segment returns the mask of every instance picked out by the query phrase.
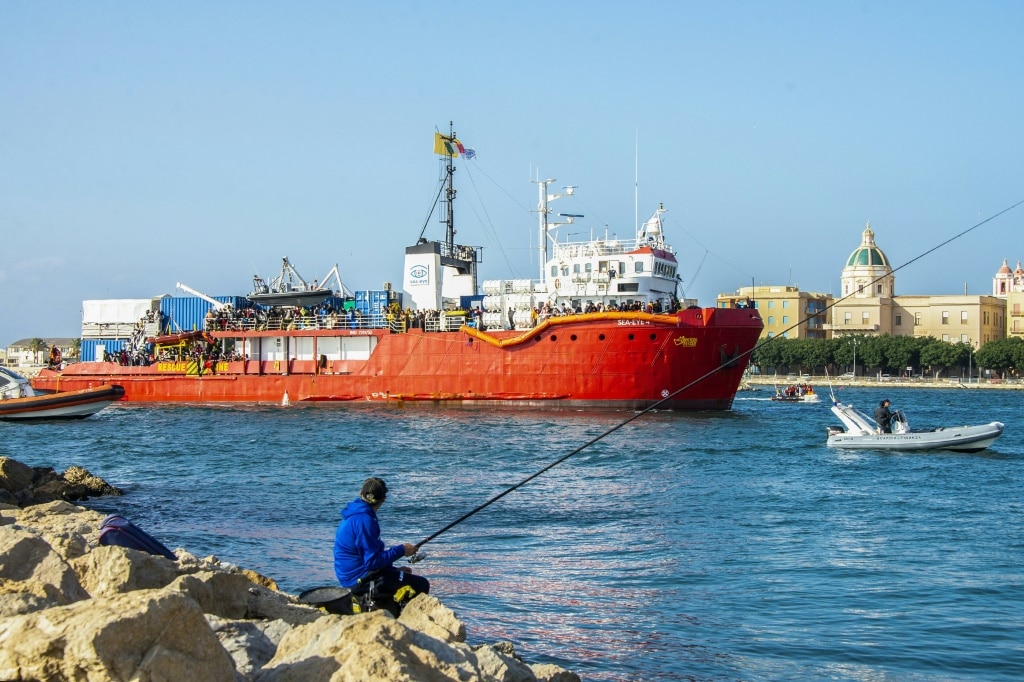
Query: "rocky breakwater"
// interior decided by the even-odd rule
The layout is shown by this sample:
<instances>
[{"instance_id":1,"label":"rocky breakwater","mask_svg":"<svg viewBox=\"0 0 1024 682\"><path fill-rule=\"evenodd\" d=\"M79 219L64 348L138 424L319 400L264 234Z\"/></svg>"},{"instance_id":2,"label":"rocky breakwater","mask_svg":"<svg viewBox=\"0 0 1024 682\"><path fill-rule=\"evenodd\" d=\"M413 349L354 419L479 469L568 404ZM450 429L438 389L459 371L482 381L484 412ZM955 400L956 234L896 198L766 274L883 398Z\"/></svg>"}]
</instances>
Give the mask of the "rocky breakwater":
<instances>
[{"instance_id":1,"label":"rocky breakwater","mask_svg":"<svg viewBox=\"0 0 1024 682\"><path fill-rule=\"evenodd\" d=\"M103 515L61 499L34 503L0 502L0 680L126 680L253 681L481 680L566 682L580 677L555 665L523 663L509 642L471 647L465 643L465 628L452 611L431 595L416 595L397 619L384 610L342 617L301 603L294 596L278 591L272 579L221 562L215 557L198 558L179 547L176 561L124 547L99 545L98 538ZM25 492L37 472L9 458L0 458L0 488L8 494L4 500L29 499Z\"/></svg>"}]
</instances>

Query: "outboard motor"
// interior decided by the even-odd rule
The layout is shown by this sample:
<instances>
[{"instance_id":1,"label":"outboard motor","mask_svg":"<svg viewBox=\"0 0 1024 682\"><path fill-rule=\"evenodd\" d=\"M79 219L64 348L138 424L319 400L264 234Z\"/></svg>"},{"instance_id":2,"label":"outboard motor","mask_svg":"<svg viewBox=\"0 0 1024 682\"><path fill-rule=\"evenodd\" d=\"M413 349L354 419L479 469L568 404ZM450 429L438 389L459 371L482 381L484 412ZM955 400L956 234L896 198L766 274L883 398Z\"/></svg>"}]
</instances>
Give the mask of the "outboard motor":
<instances>
[{"instance_id":1,"label":"outboard motor","mask_svg":"<svg viewBox=\"0 0 1024 682\"><path fill-rule=\"evenodd\" d=\"M891 421L892 432L895 434L904 434L910 431L909 421L901 410L897 410L892 414Z\"/></svg>"}]
</instances>

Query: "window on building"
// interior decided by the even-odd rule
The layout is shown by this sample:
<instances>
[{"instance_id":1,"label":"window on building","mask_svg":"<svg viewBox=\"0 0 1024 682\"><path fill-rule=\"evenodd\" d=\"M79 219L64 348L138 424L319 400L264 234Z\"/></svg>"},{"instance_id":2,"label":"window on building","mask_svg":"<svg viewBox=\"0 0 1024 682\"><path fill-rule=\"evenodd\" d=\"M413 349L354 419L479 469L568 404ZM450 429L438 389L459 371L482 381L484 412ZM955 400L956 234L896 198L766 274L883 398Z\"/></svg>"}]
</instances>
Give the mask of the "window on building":
<instances>
[{"instance_id":1,"label":"window on building","mask_svg":"<svg viewBox=\"0 0 1024 682\"><path fill-rule=\"evenodd\" d=\"M876 292L878 295L882 295L883 291L883 285L879 284L877 285L876 286Z\"/></svg>"},{"instance_id":2,"label":"window on building","mask_svg":"<svg viewBox=\"0 0 1024 682\"><path fill-rule=\"evenodd\" d=\"M766 303L768 303L768 308L771 309L774 307L774 301L770 300Z\"/></svg>"},{"instance_id":3,"label":"window on building","mask_svg":"<svg viewBox=\"0 0 1024 682\"><path fill-rule=\"evenodd\" d=\"M922 322L922 314L920 313L915 313L914 321L914 325L917 326L921 326Z\"/></svg>"},{"instance_id":4,"label":"window on building","mask_svg":"<svg viewBox=\"0 0 1024 682\"><path fill-rule=\"evenodd\" d=\"M968 322L968 311L961 311L961 324L967 324Z\"/></svg>"},{"instance_id":5,"label":"window on building","mask_svg":"<svg viewBox=\"0 0 1024 682\"><path fill-rule=\"evenodd\" d=\"M640 273L644 272L644 265L642 261L637 261L635 264L635 271L636 273Z\"/></svg>"},{"instance_id":6,"label":"window on building","mask_svg":"<svg viewBox=\"0 0 1024 682\"><path fill-rule=\"evenodd\" d=\"M869 324L870 319L870 315L869 312L865 311L863 312L862 313L862 324Z\"/></svg>"},{"instance_id":7,"label":"window on building","mask_svg":"<svg viewBox=\"0 0 1024 682\"><path fill-rule=\"evenodd\" d=\"M769 331L767 335L767 338L773 338L774 336L774 332Z\"/></svg>"},{"instance_id":8,"label":"window on building","mask_svg":"<svg viewBox=\"0 0 1024 682\"><path fill-rule=\"evenodd\" d=\"M896 315L895 318L895 325L897 326L901 326L902 324L902 316L900 315Z\"/></svg>"},{"instance_id":9,"label":"window on building","mask_svg":"<svg viewBox=\"0 0 1024 682\"><path fill-rule=\"evenodd\" d=\"M941 324L944 325L948 325L949 323L949 312L947 311L942 311L941 316Z\"/></svg>"},{"instance_id":10,"label":"window on building","mask_svg":"<svg viewBox=\"0 0 1024 682\"><path fill-rule=\"evenodd\" d=\"M784 338L788 338L788 331L784 332L782 334L783 339Z\"/></svg>"},{"instance_id":11,"label":"window on building","mask_svg":"<svg viewBox=\"0 0 1024 682\"><path fill-rule=\"evenodd\" d=\"M782 307L785 308L783 309L788 308L788 302L787 300L783 300L782 303Z\"/></svg>"},{"instance_id":12,"label":"window on building","mask_svg":"<svg viewBox=\"0 0 1024 682\"><path fill-rule=\"evenodd\" d=\"M788 316L783 316L782 319L782 323L785 325L789 324Z\"/></svg>"},{"instance_id":13,"label":"window on building","mask_svg":"<svg viewBox=\"0 0 1024 682\"><path fill-rule=\"evenodd\" d=\"M769 316L768 319L768 323L769 325L774 324L774 318L773 316Z\"/></svg>"},{"instance_id":14,"label":"window on building","mask_svg":"<svg viewBox=\"0 0 1024 682\"><path fill-rule=\"evenodd\" d=\"M944 342L949 342L949 335L947 334L942 334L941 336L941 340Z\"/></svg>"},{"instance_id":15,"label":"window on building","mask_svg":"<svg viewBox=\"0 0 1024 682\"><path fill-rule=\"evenodd\" d=\"M847 325L851 325L852 323L852 313L850 312L845 312L844 315L844 324Z\"/></svg>"}]
</instances>

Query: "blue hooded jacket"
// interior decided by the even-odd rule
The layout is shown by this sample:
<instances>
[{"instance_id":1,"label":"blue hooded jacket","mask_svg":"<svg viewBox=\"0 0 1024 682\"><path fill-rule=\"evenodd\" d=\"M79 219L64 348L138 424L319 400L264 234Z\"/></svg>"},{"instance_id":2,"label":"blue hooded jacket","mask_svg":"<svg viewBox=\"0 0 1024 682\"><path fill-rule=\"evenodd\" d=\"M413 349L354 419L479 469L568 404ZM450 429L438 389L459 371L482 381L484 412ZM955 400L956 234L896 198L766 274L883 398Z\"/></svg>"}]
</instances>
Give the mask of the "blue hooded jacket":
<instances>
[{"instance_id":1,"label":"blue hooded jacket","mask_svg":"<svg viewBox=\"0 0 1024 682\"><path fill-rule=\"evenodd\" d=\"M334 570L339 583L344 587L350 588L356 585L359 578L369 572L390 566L405 554L404 546L400 544L387 549L380 537L380 529L375 512L371 506L361 499L356 499L348 504L342 513L342 520L337 530L334 547Z\"/></svg>"}]
</instances>

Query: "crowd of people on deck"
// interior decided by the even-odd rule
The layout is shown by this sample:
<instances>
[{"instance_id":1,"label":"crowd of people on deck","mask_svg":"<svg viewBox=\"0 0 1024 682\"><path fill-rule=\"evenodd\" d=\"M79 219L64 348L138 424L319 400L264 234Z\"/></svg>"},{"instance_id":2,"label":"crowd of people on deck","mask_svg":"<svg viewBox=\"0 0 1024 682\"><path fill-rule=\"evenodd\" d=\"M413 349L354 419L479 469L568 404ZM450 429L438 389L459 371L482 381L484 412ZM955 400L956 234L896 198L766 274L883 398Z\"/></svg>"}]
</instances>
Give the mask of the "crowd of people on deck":
<instances>
[{"instance_id":1,"label":"crowd of people on deck","mask_svg":"<svg viewBox=\"0 0 1024 682\"><path fill-rule=\"evenodd\" d=\"M395 302L384 306L375 314L366 314L354 307L339 309L327 302L316 306L263 308L259 306L238 308L228 305L210 309L205 316L204 331L245 331L315 329L388 329L396 334L415 329L431 332L458 330L462 325L483 329L484 312L480 307L458 310L420 310L404 309ZM131 337L117 350L104 351L104 361L126 366L146 366L156 362L190 360L211 370L217 361L235 361L245 359L240 353L224 349L219 340L208 334L181 348L155 348L145 331L157 322L161 333L172 333L165 328L166 321L162 311L149 311L135 326ZM525 312L529 311L528 326L533 327L550 318L578 314L618 311L655 313L676 312L679 308L679 301L673 297L671 305L665 307L658 301L632 303L628 305L587 301L585 305L547 302L532 309L519 310L509 308L502 327L507 330L528 328ZM52 348L48 365L58 369L62 362L59 349Z\"/></svg>"},{"instance_id":2,"label":"crowd of people on deck","mask_svg":"<svg viewBox=\"0 0 1024 682\"><path fill-rule=\"evenodd\" d=\"M385 306L375 313L366 313L354 307L339 309L326 302L317 306L262 309L258 307L235 308L229 305L207 312L204 329L211 331L386 328L394 332L402 332L412 329L428 331L448 331L457 328L463 324L482 329L484 313L479 307L457 310L420 310L404 309L395 302ZM549 318L578 314L614 311L658 313L675 312L679 309L679 300L673 299L672 304L666 306L659 301L635 302L625 305L589 301L572 306L565 302L558 304L547 302L529 311L529 326L535 326ZM509 308L502 328L513 329L527 327L524 312Z\"/></svg>"}]
</instances>

